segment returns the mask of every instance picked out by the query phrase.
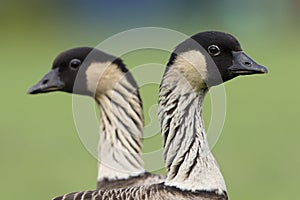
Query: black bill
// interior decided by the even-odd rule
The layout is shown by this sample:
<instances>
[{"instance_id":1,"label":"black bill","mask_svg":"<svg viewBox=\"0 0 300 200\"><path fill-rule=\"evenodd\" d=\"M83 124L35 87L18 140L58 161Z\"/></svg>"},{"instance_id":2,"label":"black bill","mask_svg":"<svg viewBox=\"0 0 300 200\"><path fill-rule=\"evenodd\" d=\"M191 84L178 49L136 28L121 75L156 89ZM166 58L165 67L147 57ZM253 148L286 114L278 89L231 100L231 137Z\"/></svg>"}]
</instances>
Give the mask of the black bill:
<instances>
[{"instance_id":1,"label":"black bill","mask_svg":"<svg viewBox=\"0 0 300 200\"><path fill-rule=\"evenodd\" d=\"M229 70L233 73L239 75L259 74L267 73L269 73L268 72L267 68L263 66L258 64L248 56L242 51L234 51L236 52L232 52L233 56L233 65L229 67Z\"/></svg>"},{"instance_id":2,"label":"black bill","mask_svg":"<svg viewBox=\"0 0 300 200\"><path fill-rule=\"evenodd\" d=\"M44 93L52 91L56 91L60 90L64 87L64 83L60 80L58 69L53 69L48 73L35 85L30 88L29 88L28 92L29 94L33 94Z\"/></svg>"}]
</instances>

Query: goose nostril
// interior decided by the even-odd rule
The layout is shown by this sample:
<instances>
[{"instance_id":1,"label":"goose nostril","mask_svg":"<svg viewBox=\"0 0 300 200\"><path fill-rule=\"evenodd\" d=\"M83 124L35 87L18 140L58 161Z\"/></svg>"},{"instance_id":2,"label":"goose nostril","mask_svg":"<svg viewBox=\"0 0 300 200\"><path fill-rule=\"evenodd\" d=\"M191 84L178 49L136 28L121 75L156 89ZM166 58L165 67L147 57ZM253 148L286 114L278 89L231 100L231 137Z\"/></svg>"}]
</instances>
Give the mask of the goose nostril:
<instances>
[{"instance_id":1,"label":"goose nostril","mask_svg":"<svg viewBox=\"0 0 300 200\"><path fill-rule=\"evenodd\" d=\"M252 65L252 63L248 61L243 62L244 65L248 67L251 67Z\"/></svg>"},{"instance_id":2,"label":"goose nostril","mask_svg":"<svg viewBox=\"0 0 300 200\"><path fill-rule=\"evenodd\" d=\"M47 79L43 81L42 84L43 85L47 84L49 80Z\"/></svg>"}]
</instances>

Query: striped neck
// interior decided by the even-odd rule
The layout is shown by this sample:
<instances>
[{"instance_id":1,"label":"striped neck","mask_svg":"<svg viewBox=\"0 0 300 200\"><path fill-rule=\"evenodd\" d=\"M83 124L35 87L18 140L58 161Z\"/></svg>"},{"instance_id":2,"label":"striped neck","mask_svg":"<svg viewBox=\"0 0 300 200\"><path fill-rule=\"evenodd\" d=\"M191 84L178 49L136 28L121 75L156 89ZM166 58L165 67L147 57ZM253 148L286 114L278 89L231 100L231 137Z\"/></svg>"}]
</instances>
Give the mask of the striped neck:
<instances>
[{"instance_id":1,"label":"striped neck","mask_svg":"<svg viewBox=\"0 0 300 200\"><path fill-rule=\"evenodd\" d=\"M183 190L194 191L213 191L219 193L226 192L225 182L217 164L210 150L208 143L202 116L202 105L208 89L204 84L197 88L191 82L185 74L175 66L168 66L163 79L160 90L159 105L159 117L161 125L161 130L164 141L164 154L165 162L168 173L165 184L169 186L173 186Z\"/></svg>"},{"instance_id":2,"label":"striped neck","mask_svg":"<svg viewBox=\"0 0 300 200\"><path fill-rule=\"evenodd\" d=\"M107 180L114 180L125 179L131 176L136 176L145 172L141 155L142 151L143 123L143 114L141 100L137 86L129 71L114 86L113 88L103 93L96 93L96 99L100 112L100 116L101 120L100 125L101 135L100 133L99 154L98 181Z\"/></svg>"}]
</instances>

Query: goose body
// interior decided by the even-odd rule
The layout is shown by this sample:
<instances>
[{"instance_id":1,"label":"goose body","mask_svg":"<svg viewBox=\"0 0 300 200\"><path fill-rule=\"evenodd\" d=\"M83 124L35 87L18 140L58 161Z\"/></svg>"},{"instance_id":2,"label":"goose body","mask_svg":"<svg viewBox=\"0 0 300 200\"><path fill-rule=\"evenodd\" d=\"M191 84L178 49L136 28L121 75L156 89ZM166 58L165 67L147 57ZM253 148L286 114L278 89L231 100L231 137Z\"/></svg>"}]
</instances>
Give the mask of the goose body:
<instances>
[{"instance_id":1,"label":"goose body","mask_svg":"<svg viewBox=\"0 0 300 200\"><path fill-rule=\"evenodd\" d=\"M194 199L203 200L228 200L225 182L217 163L209 148L202 116L202 106L205 95L211 86L217 85L236 77L242 75L264 73L268 72L266 68L257 64L243 52L238 41L232 35L221 32L203 32L195 35L178 45L172 54L162 80L160 88L159 103L159 109L158 114L160 122L164 146L164 154L165 164L168 171L166 180L162 183L116 189L89 191L68 194L54 199L55 200L73 200L77 199L92 200L116 199L120 200L131 199L162 200Z\"/></svg>"},{"instance_id":2,"label":"goose body","mask_svg":"<svg viewBox=\"0 0 300 200\"><path fill-rule=\"evenodd\" d=\"M120 179L110 180L106 178L102 179L97 182L97 189L113 189L120 188L137 186L144 185L150 185L156 183L160 183L164 181L165 179L166 178L162 175L157 174L153 174L149 172L145 172L141 174L136 176L131 176L128 178L124 179Z\"/></svg>"},{"instance_id":3,"label":"goose body","mask_svg":"<svg viewBox=\"0 0 300 200\"><path fill-rule=\"evenodd\" d=\"M126 67L120 59L105 53L99 50L87 47L82 47L68 50L58 55L53 64L52 70L41 79L36 85L29 89L30 94L42 93L56 91L60 91L77 94L92 96L95 100L98 106L100 113L100 128L101 132L100 137L98 157L99 157L97 185L97 189L119 188L138 185L158 183L164 180L164 176L148 173L143 167L143 162L141 156L142 150L143 127L144 123L142 103L139 93L138 87L133 77Z\"/></svg>"},{"instance_id":4,"label":"goose body","mask_svg":"<svg viewBox=\"0 0 300 200\"><path fill-rule=\"evenodd\" d=\"M133 187L128 187L123 189L105 190L99 190L79 192L67 194L63 196L52 199L54 200L120 200L179 200L227 200L227 193L219 194L213 191L211 192L207 191L185 192L175 187L166 186L165 184L161 183L160 184L148 185Z\"/></svg>"}]
</instances>

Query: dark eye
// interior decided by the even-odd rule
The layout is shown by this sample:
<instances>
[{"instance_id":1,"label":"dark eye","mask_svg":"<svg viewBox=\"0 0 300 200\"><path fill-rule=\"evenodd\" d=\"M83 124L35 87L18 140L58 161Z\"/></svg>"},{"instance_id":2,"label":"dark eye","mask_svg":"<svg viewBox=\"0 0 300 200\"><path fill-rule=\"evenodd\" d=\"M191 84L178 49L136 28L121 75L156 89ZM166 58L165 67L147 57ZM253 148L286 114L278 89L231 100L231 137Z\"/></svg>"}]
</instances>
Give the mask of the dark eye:
<instances>
[{"instance_id":1,"label":"dark eye","mask_svg":"<svg viewBox=\"0 0 300 200\"><path fill-rule=\"evenodd\" d=\"M78 59L74 59L70 61L69 66L71 69L75 70L81 65L81 61Z\"/></svg>"},{"instance_id":2,"label":"dark eye","mask_svg":"<svg viewBox=\"0 0 300 200\"><path fill-rule=\"evenodd\" d=\"M208 47L208 51L210 55L215 56L219 55L221 52L220 48L216 45L211 45Z\"/></svg>"}]
</instances>

